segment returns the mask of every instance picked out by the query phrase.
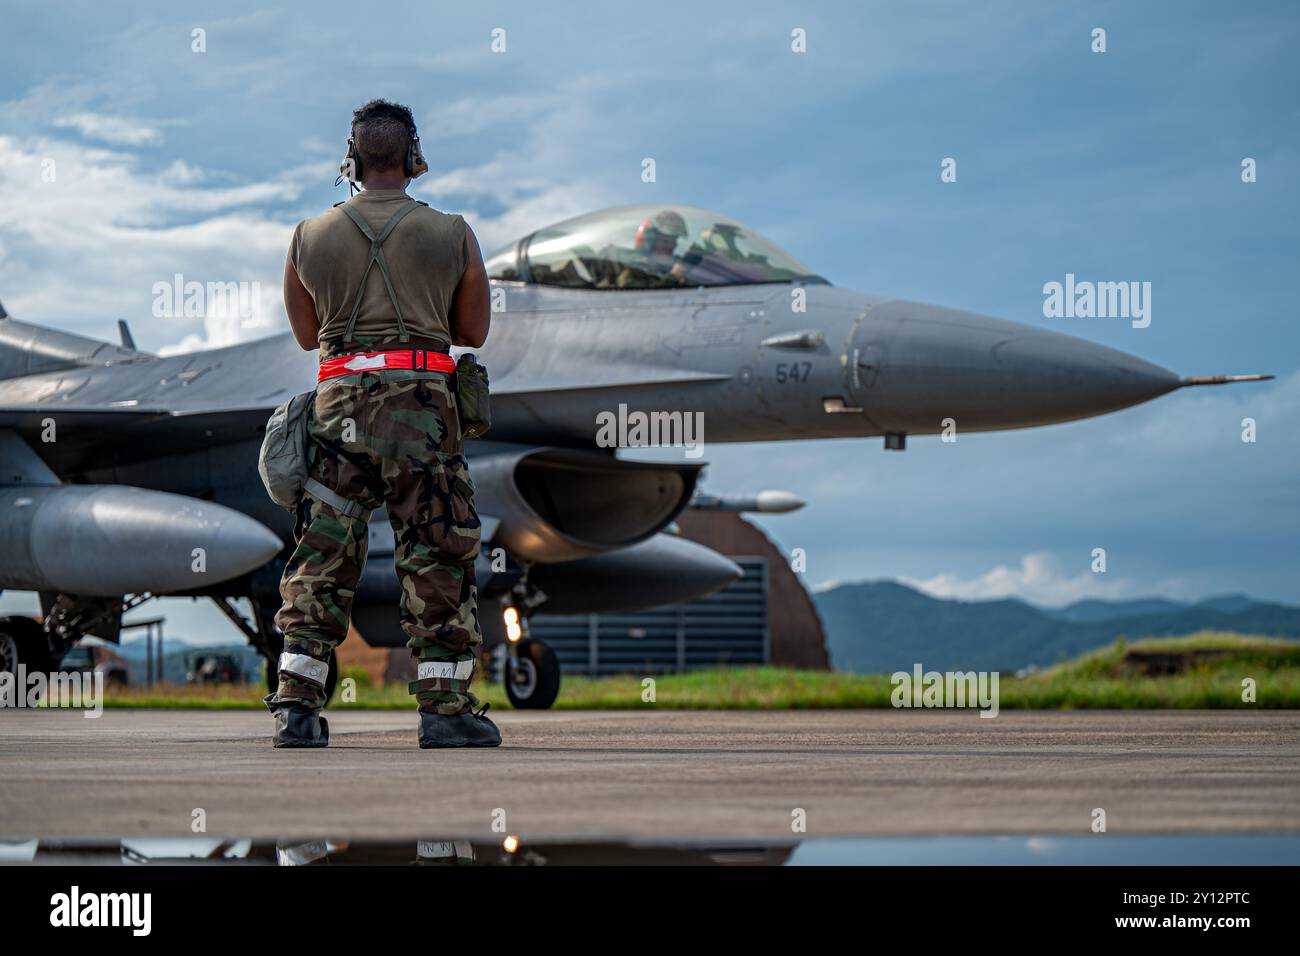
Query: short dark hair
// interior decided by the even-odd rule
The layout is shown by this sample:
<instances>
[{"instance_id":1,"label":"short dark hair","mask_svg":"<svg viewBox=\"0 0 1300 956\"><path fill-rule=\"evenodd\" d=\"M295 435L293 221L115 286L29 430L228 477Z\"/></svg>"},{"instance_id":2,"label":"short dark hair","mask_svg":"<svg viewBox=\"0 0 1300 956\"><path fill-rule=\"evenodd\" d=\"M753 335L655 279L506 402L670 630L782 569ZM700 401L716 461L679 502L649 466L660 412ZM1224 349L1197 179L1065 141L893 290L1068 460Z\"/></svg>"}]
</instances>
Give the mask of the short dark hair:
<instances>
[{"instance_id":1,"label":"short dark hair","mask_svg":"<svg viewBox=\"0 0 1300 956\"><path fill-rule=\"evenodd\" d=\"M355 111L352 120L352 135L355 149L359 157L363 178L367 172L385 172L404 169L415 125L412 112L407 106L375 98Z\"/></svg>"}]
</instances>

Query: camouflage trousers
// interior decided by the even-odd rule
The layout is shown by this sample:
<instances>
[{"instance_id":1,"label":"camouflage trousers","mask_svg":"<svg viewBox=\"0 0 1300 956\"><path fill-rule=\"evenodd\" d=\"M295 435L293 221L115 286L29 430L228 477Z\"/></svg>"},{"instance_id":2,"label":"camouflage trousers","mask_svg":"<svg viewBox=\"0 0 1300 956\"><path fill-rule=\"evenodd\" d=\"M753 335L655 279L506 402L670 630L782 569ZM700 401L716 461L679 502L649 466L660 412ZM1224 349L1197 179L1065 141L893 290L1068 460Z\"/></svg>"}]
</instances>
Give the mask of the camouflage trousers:
<instances>
[{"instance_id":1,"label":"camouflage trousers","mask_svg":"<svg viewBox=\"0 0 1300 956\"><path fill-rule=\"evenodd\" d=\"M423 371L381 370L330 379L320 384L308 424L310 472L318 482L369 509L385 506L395 539L395 567L400 587L400 621L417 664L417 680L409 686L422 710L453 714L478 703L470 691L476 648L481 642L474 571L481 535L450 376ZM275 622L285 635L285 651L324 660L347 635L351 606L367 555L368 525L305 493L298 510L295 549L286 566L280 588L283 603ZM297 699L318 707L324 703L323 687L281 671L278 690L267 704Z\"/></svg>"}]
</instances>

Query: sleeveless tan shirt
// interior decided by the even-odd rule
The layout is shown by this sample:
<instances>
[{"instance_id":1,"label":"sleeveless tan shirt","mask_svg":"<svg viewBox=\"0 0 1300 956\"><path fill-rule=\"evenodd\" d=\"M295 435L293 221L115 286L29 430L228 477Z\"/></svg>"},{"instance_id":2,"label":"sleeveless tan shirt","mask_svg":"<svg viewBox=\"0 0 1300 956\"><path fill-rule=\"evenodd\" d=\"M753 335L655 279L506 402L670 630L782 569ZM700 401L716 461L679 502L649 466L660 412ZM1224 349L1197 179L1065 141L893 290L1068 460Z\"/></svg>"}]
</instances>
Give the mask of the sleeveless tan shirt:
<instances>
[{"instance_id":1,"label":"sleeveless tan shirt","mask_svg":"<svg viewBox=\"0 0 1300 956\"><path fill-rule=\"evenodd\" d=\"M409 213L397 226L382 246L408 333L451 344L449 315L452 301L466 264L465 222L460 215L450 215L424 206ZM320 325L319 341L343 335L369 258L370 242L341 208L332 208L321 216L297 224L289 253L300 280L313 298ZM370 270L354 335L380 335L397 333L396 315L377 265ZM348 200L376 233L411 199L404 190L364 190Z\"/></svg>"}]
</instances>

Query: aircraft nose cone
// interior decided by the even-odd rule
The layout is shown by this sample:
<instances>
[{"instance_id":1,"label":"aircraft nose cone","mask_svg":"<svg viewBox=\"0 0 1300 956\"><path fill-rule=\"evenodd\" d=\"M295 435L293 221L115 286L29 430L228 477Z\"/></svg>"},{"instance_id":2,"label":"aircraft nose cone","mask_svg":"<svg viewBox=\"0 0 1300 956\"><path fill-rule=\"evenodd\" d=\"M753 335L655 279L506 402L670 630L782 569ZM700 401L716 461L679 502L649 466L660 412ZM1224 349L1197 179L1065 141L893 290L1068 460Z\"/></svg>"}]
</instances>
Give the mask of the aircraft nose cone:
<instances>
[{"instance_id":1,"label":"aircraft nose cone","mask_svg":"<svg viewBox=\"0 0 1300 956\"><path fill-rule=\"evenodd\" d=\"M1178 387L1181 379L1172 372L1127 353L1053 331L963 312L904 303L888 303L875 324L863 323L859 338L872 340L858 351L873 356L877 372L862 398L868 414L883 429L928 434L940 430L942 419L953 418L958 430L987 430L1057 423L1108 413L1158 397Z\"/></svg>"},{"instance_id":2,"label":"aircraft nose cone","mask_svg":"<svg viewBox=\"0 0 1300 956\"><path fill-rule=\"evenodd\" d=\"M995 368L1018 385L1017 392L1031 397L1042 413L1061 419L1086 417L1124 408L1162 395L1178 387L1180 378L1170 371L1122 351L1058 333L1030 328L991 350Z\"/></svg>"}]
</instances>

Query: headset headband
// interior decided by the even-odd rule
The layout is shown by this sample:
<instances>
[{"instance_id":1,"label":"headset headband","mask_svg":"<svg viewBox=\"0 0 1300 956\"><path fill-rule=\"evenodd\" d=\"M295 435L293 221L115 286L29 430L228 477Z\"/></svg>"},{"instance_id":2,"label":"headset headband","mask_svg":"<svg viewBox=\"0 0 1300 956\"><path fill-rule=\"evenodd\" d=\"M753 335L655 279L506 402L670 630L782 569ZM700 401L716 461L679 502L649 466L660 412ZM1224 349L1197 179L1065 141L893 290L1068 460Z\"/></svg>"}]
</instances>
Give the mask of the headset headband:
<instances>
[{"instance_id":1,"label":"headset headband","mask_svg":"<svg viewBox=\"0 0 1300 956\"><path fill-rule=\"evenodd\" d=\"M428 172L428 166L422 153L417 129L412 120L408 128L409 140L404 166L405 175L412 180ZM348 148L344 159L340 165L340 174L335 183L336 186L345 180L354 185L363 179L360 156L356 148L354 134L348 137Z\"/></svg>"}]
</instances>

